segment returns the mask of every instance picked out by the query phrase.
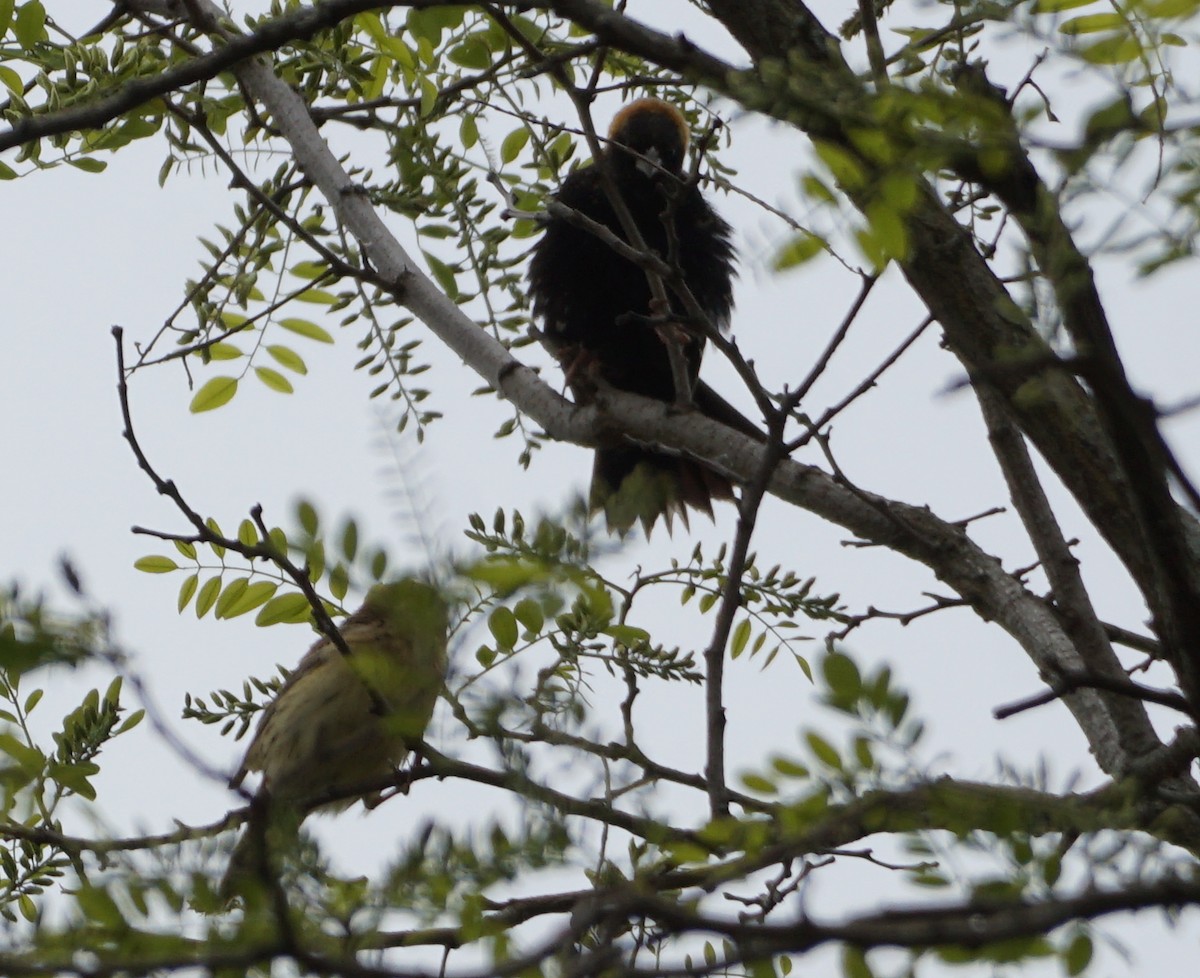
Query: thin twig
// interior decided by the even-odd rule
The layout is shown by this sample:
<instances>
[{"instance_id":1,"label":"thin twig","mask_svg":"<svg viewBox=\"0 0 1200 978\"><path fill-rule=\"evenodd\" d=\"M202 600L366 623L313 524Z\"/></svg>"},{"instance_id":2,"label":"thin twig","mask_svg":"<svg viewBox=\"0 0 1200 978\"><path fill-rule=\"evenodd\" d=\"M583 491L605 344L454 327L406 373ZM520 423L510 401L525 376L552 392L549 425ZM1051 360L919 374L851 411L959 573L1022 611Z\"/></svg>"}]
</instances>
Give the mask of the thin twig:
<instances>
[{"instance_id":1,"label":"thin twig","mask_svg":"<svg viewBox=\"0 0 1200 978\"><path fill-rule=\"evenodd\" d=\"M789 393L784 403L784 409L790 411L798 407L825 370L836 351L844 340L878 279L878 274L861 274L859 292L847 313L806 377L795 390Z\"/></svg>"},{"instance_id":2,"label":"thin twig","mask_svg":"<svg viewBox=\"0 0 1200 978\"><path fill-rule=\"evenodd\" d=\"M995 708L992 715L997 719L1005 719L1020 713L1055 701L1073 692L1083 689L1095 689L1170 708L1197 720L1200 716L1183 695L1174 691L1158 689L1141 684L1127 678L1117 678L1079 671L1075 672L1065 672L1053 682L1047 690L1009 705Z\"/></svg>"},{"instance_id":3,"label":"thin twig","mask_svg":"<svg viewBox=\"0 0 1200 978\"><path fill-rule=\"evenodd\" d=\"M276 548L265 533L259 543L248 545L237 539L226 537L214 531L200 515L187 503L173 481L162 478L148 460L134 432L127 386L122 327L115 325L112 329L117 351L118 393L123 423L122 435L130 446L140 468L150 478L158 492L170 499L196 531L191 535L160 534L135 526L133 532L150 533L169 539L219 546L240 554L250 560L265 560L275 565L292 580L308 600L317 629L328 638L343 656L350 657L351 650L330 617L306 569L299 567ZM262 506L256 505L250 511L261 528ZM374 705L386 715L385 705L381 701Z\"/></svg>"},{"instance_id":4,"label":"thin twig","mask_svg":"<svg viewBox=\"0 0 1200 978\"><path fill-rule=\"evenodd\" d=\"M743 488L738 508L738 523L711 642L705 652L706 673L705 688L706 722L706 775L711 813L714 818L728 814L728 795L725 782L724 735L726 722L723 691L723 677L725 654L735 615L741 604L741 585L759 509L779 463L785 457L783 430L787 415L777 410L768 419L769 437L760 467L753 480Z\"/></svg>"},{"instance_id":5,"label":"thin twig","mask_svg":"<svg viewBox=\"0 0 1200 978\"><path fill-rule=\"evenodd\" d=\"M787 443L786 449L789 454L806 445L824 428L844 410L873 387L887 370L898 361L901 357L934 321L932 316L926 316L920 323L877 368L840 401L826 410L817 421L806 423L806 431Z\"/></svg>"}]
</instances>

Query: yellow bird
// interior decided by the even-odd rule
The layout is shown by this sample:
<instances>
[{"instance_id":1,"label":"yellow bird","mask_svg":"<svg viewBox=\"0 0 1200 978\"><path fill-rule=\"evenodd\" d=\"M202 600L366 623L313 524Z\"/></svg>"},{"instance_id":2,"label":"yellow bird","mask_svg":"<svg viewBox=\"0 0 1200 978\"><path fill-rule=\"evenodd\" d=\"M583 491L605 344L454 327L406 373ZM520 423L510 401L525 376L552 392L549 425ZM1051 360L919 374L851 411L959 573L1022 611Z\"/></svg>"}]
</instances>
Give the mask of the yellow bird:
<instances>
[{"instance_id":1,"label":"yellow bird","mask_svg":"<svg viewBox=\"0 0 1200 978\"><path fill-rule=\"evenodd\" d=\"M388 778L408 756L410 746L423 736L446 677L448 613L444 600L431 585L408 579L371 588L362 607L343 622L339 629L351 654L345 657L326 636L314 644L262 714L243 761L229 785L239 787L249 772L262 772L245 833L233 853L220 892L227 899L246 890L248 883L262 885L277 876L279 854L293 843L302 820L314 806L331 812L345 809L361 797L368 804L379 795L354 795L355 788Z\"/></svg>"}]
</instances>

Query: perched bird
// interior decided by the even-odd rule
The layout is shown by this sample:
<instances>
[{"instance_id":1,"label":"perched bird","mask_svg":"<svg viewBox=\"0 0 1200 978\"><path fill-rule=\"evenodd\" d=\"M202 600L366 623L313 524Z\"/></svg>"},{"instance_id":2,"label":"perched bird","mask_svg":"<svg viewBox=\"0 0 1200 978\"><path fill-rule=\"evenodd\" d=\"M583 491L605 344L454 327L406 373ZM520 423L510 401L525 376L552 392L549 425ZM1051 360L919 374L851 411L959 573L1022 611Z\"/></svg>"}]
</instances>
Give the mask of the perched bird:
<instances>
[{"instance_id":1,"label":"perched bird","mask_svg":"<svg viewBox=\"0 0 1200 978\"><path fill-rule=\"evenodd\" d=\"M446 676L448 616L446 604L434 588L414 579L372 587L362 607L341 624L339 630L351 654L346 656L325 636L313 645L262 714L241 766L229 783L238 788L250 771L262 772L262 781L253 800L247 827L232 856L220 892L227 899L277 875L279 855L294 843L301 821L314 805L333 812L347 808L360 796L340 797L364 784L388 778L407 757L410 744L422 738Z\"/></svg>"},{"instance_id":2,"label":"perched bird","mask_svg":"<svg viewBox=\"0 0 1200 978\"><path fill-rule=\"evenodd\" d=\"M575 399L584 404L593 397L597 383L672 403L690 400L702 412L743 429L754 427L707 387L696 383L705 344L699 325L689 320L679 297L667 286L669 309L655 308L646 270L618 253L598 235L563 216L551 214L533 253L529 274L534 315L543 321L542 341L562 362ZM647 97L628 104L613 119L602 158L569 174L554 199L628 241L609 190L619 195L648 249L673 262L706 317L721 330L730 324L735 257L728 224L718 216L695 185L682 177L690 134L685 119L673 105ZM712 515L712 498L733 498L730 480L693 460L616 441L596 450L590 498L593 511L604 510L609 529L625 534L639 521L648 535L660 515L670 528L673 515L687 524L687 506ZM678 392L671 367L668 343L679 347L693 391Z\"/></svg>"}]
</instances>

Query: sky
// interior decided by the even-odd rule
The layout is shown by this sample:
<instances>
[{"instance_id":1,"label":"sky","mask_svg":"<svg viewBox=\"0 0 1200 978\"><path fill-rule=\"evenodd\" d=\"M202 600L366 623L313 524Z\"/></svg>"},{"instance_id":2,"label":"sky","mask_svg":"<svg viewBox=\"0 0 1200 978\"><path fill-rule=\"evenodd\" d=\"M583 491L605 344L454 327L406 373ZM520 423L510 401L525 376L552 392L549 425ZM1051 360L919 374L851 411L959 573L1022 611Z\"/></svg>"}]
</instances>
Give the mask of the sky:
<instances>
[{"instance_id":1,"label":"sky","mask_svg":"<svg viewBox=\"0 0 1200 978\"><path fill-rule=\"evenodd\" d=\"M145 682L152 708L215 771L232 771L243 749L211 728L178 720L185 692L203 695L295 662L311 640L303 626L256 630L249 617L226 623L174 611L179 577L139 574L132 562L166 546L128 532L133 525L185 532L183 520L142 475L121 436L112 325L123 326L129 343L147 340L179 302L185 278L195 277L214 220L229 223L234 196L214 170L155 181L164 149L152 139L126 148L100 176L60 167L0 186L0 261L5 283L0 389L9 422L0 431L0 544L10 576L67 602L55 569L64 554L78 567L92 603L111 610L116 638ZM424 502L420 519L440 547L462 555L473 552L461 535L468 513L557 511L588 483L590 454L575 446L546 445L522 471L515 439L497 440L495 402L468 396L479 381L427 336L435 407L444 413L424 444L388 433L395 417L365 396L373 383L353 370L359 333L351 326L329 347L293 342L310 367L289 398L251 382L222 410L193 416L187 378L175 365L140 372L130 385L134 425L148 457L194 506L230 530L259 503L269 522L290 525L297 497L314 500L327 522L354 513L366 538L386 542L400 564L419 569L429 556L408 542L413 522L395 492L406 485ZM900 626L871 624L854 633L848 647L865 667L888 661L929 725L919 762L934 772L985 780L1002 757L1031 773L1044 763L1060 789L1078 771L1084 787L1100 781L1079 732L1059 704L995 722L991 710L1042 688L1032 666L1004 634L953 609ZM970 396L946 393L962 372L931 329L877 387L834 424L833 446L840 466L856 484L957 520L1007 502ZM715 205L736 228L742 259L733 334L770 383L801 377L845 313L858 283L828 261L779 275L769 269L784 230L747 200L720 196ZM847 547L845 532L768 498L757 539L761 567L781 562L854 609L910 610L925 604L924 591L944 592L925 569L879 550ZM1123 263L1108 259L1097 264L1100 286L1133 381L1167 404L1194 395L1198 344L1187 311L1195 308L1198 287L1190 265L1140 283ZM187 766L145 725L106 751L99 787L105 818L115 831L161 830L177 817L193 825L217 818L238 800L216 782ZM744 771L776 752L800 756L802 731L832 725L800 671L783 656L768 668L743 658L729 666L731 771ZM924 311L892 271L870 295L860 323L811 397L811 415L840 399L921 320ZM429 784L366 818L352 812L319 824L343 866L366 872L402 828L468 798L487 806L496 800L469 789ZM794 208L798 174L812 162L808 144L775 125L741 117L724 106L735 140L724 158L761 199ZM1119 567L1072 506L1061 513L1105 619L1140 631L1146 613ZM1147 915L1100 928L1135 946L1139 970L1172 978L1194 972L1197 919L1175 933ZM701 693L663 691L644 720L663 761L697 769L702 728ZM633 544L603 564L616 580L733 538L733 507L722 506L713 524L694 519L691 532ZM810 906L829 916L861 906L863 887L898 892L880 874L849 867L811 883ZM51 685L38 717L48 725L107 676L91 670L31 677ZM1010 514L972 524L973 538L1015 568L1034 561ZM703 649L712 622L679 614L673 599L647 610L645 620L685 648ZM1183 416L1167 430L1193 473L1199 464L1195 416ZM749 407L731 371L710 356L704 376L731 399ZM666 25L696 21L687 4L642 4ZM1008 81L1022 76L1022 52L999 53L994 64ZM805 974L836 975L836 954L820 952ZM1107 950L1094 975L1125 974L1121 956ZM451 721L439 713L431 742L457 743ZM700 31L694 38L736 59L729 40ZM594 702L604 711L616 692L598 680ZM470 668L473 645L456 647L460 670ZM1084 238L1103 221L1079 213Z\"/></svg>"}]
</instances>

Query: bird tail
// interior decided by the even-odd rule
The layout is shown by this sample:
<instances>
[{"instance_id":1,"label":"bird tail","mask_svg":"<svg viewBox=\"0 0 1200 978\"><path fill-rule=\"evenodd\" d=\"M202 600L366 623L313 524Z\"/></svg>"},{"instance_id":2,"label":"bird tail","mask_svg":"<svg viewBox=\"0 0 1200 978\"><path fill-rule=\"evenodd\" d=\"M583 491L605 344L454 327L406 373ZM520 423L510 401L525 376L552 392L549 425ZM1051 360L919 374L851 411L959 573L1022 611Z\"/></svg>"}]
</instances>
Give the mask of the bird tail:
<instances>
[{"instance_id":1,"label":"bird tail","mask_svg":"<svg viewBox=\"0 0 1200 978\"><path fill-rule=\"evenodd\" d=\"M604 511L608 530L624 536L639 522L648 538L658 518L662 517L670 534L675 516L688 528L688 509L697 510L713 518L712 503L714 499L733 500L732 482L701 463L688 459L631 447L600 449L596 451L589 505L593 512Z\"/></svg>"},{"instance_id":2,"label":"bird tail","mask_svg":"<svg viewBox=\"0 0 1200 978\"><path fill-rule=\"evenodd\" d=\"M240 896L246 905L256 903L263 898L280 875L282 856L296 846L299 835L301 815L287 806L272 804L266 792L260 792L252 799L244 830L232 853L225 873L218 887L217 895L227 905Z\"/></svg>"},{"instance_id":3,"label":"bird tail","mask_svg":"<svg viewBox=\"0 0 1200 978\"><path fill-rule=\"evenodd\" d=\"M670 534L674 517L678 516L685 529L689 528L688 509L698 510L713 518L712 500L734 500L732 481L699 462L646 449L626 445L596 450L590 497L591 511L605 513L608 530L624 536L640 521L648 538L659 516L663 518ZM700 413L760 442L768 440L763 431L704 382L700 382L693 392L693 403Z\"/></svg>"}]
</instances>

